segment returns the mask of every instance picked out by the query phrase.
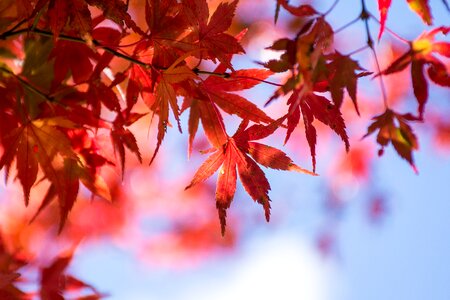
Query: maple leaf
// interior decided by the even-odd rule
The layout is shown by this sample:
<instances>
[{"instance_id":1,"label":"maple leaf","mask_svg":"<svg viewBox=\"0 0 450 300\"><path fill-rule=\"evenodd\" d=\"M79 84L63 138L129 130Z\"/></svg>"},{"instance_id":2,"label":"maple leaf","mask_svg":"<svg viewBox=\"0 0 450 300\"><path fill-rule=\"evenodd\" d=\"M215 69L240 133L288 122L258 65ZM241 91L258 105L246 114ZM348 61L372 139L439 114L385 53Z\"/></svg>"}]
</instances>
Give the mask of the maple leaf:
<instances>
[{"instance_id":1,"label":"maple leaf","mask_svg":"<svg viewBox=\"0 0 450 300\"><path fill-rule=\"evenodd\" d=\"M410 8L420 16L424 22L428 25L432 25L432 17L429 5L427 0L406 0ZM387 17L389 9L391 5L392 0L378 0L378 5L380 16L380 30L378 35L378 39L380 39L384 31Z\"/></svg>"},{"instance_id":2,"label":"maple leaf","mask_svg":"<svg viewBox=\"0 0 450 300\"><path fill-rule=\"evenodd\" d=\"M186 11L186 14L193 27L193 33L187 38L192 40L195 46L196 45L200 50L194 54L199 58L210 59L215 62L216 59L230 67L230 54L243 53L245 52L236 38L224 32L231 26L232 19L234 15L238 1L236 0L230 3L221 3L210 17L208 23L209 9L206 0L185 0L182 1Z\"/></svg>"},{"instance_id":3,"label":"maple leaf","mask_svg":"<svg viewBox=\"0 0 450 300\"><path fill-rule=\"evenodd\" d=\"M243 97L229 92L239 91L252 88L273 73L263 69L246 69L233 72L228 77L209 76L200 86L202 92L223 110L229 114L236 114L242 119L247 119L256 123L271 123L273 120L254 104Z\"/></svg>"},{"instance_id":4,"label":"maple leaf","mask_svg":"<svg viewBox=\"0 0 450 300\"><path fill-rule=\"evenodd\" d=\"M307 22L300 31L296 39L295 44L295 62L299 71L302 75L305 82L309 85L313 85L314 77L314 73L323 55L324 54L329 51L331 45L333 44L334 36L333 30L329 23L325 21L324 17L320 17ZM290 61L294 61L294 59L290 57Z\"/></svg>"},{"instance_id":5,"label":"maple leaf","mask_svg":"<svg viewBox=\"0 0 450 300\"><path fill-rule=\"evenodd\" d=\"M12 253L9 252L5 246L5 243L2 236L0 236L0 262L1 260L0 269L0 299L6 299L17 300L26 299L31 297L31 295L22 291L16 284L21 282L21 274L17 271L28 263L15 251Z\"/></svg>"},{"instance_id":6,"label":"maple leaf","mask_svg":"<svg viewBox=\"0 0 450 300\"><path fill-rule=\"evenodd\" d=\"M73 30L80 33L82 38L89 39L92 31L92 20L88 5L84 0L75 0L71 1L59 0L47 0L48 4L48 14L50 27L54 35L55 41L66 25Z\"/></svg>"},{"instance_id":7,"label":"maple leaf","mask_svg":"<svg viewBox=\"0 0 450 300\"><path fill-rule=\"evenodd\" d=\"M163 67L169 67L179 57L185 53L194 50L192 44L186 38L190 31L189 25L186 17L182 10L183 6L175 0L169 0L165 1L157 0L147 0L145 8L145 19L150 32L149 39L142 42L141 47L135 48L140 52L146 53L147 49L151 49L151 63L156 66Z\"/></svg>"},{"instance_id":8,"label":"maple leaf","mask_svg":"<svg viewBox=\"0 0 450 300\"><path fill-rule=\"evenodd\" d=\"M20 274L18 273L0 273L0 291L1 293L2 289L11 284L18 278L20 277Z\"/></svg>"},{"instance_id":9,"label":"maple leaf","mask_svg":"<svg viewBox=\"0 0 450 300\"><path fill-rule=\"evenodd\" d=\"M49 266L41 269L40 276L40 290L39 292L41 299L62 300L66 298L66 292L74 293L74 291L90 290L93 294L76 298L79 299L89 299L91 300L104 298L95 288L71 275L67 274L67 269L72 259L72 253L68 254L62 255L53 260Z\"/></svg>"},{"instance_id":10,"label":"maple leaf","mask_svg":"<svg viewBox=\"0 0 450 300\"><path fill-rule=\"evenodd\" d=\"M295 40L285 39L277 40L269 49L280 51L284 51L279 60L273 60L263 65L274 71L279 72L290 70L292 74L286 82L269 99L266 104L283 95L291 94L287 102L290 111L286 115L288 128L285 140L285 144L297 126L302 116L305 127L305 133L310 149L314 172L316 167L315 149L317 134L312 122L316 119L328 126L338 134L344 142L347 152L349 148L349 143L345 128L345 123L339 109L342 102L344 88L347 89L358 113L356 98L356 79L369 74L365 72L355 74L357 70L364 71L358 64L349 57L336 52L332 54L327 54L333 42L333 30L323 17L318 17L308 22L300 29ZM330 91L334 105L326 98L314 93Z\"/></svg>"},{"instance_id":11,"label":"maple leaf","mask_svg":"<svg viewBox=\"0 0 450 300\"><path fill-rule=\"evenodd\" d=\"M272 60L262 65L275 72L282 72L290 70L292 74L282 87L280 87L266 103L266 105L282 95L286 95L301 85L307 85L311 90L315 88L317 82L327 78L327 69L324 63L325 59L324 55L329 52L330 48L333 43L334 35L331 27L322 16L309 21L300 29L295 40L285 39L276 40L273 45L267 48L278 51L284 51L279 60Z\"/></svg>"},{"instance_id":12,"label":"maple leaf","mask_svg":"<svg viewBox=\"0 0 450 300\"><path fill-rule=\"evenodd\" d=\"M137 33L142 34L140 35L145 35L145 32L136 24L127 11L128 7L127 3L126 3L121 0L86 0L87 3L92 6L95 6L103 11L103 15L107 18L122 26L124 23L130 28Z\"/></svg>"},{"instance_id":13,"label":"maple leaf","mask_svg":"<svg viewBox=\"0 0 450 300\"><path fill-rule=\"evenodd\" d=\"M196 76L187 66L181 66L179 67L170 68L161 72L160 79L156 86L155 95L152 102L146 103L152 111L157 112L159 117L158 127L157 142L156 148L150 162L152 163L158 151L167 130L169 114L169 107L170 107L178 125L179 131L182 132L179 116L180 111L177 100L177 95L173 84L176 84L186 80L196 78Z\"/></svg>"},{"instance_id":14,"label":"maple leaf","mask_svg":"<svg viewBox=\"0 0 450 300\"><path fill-rule=\"evenodd\" d=\"M70 159L64 159L62 166L54 171L54 176L59 177L58 182L53 181L44 197L40 206L36 213L33 217L31 221L34 221L43 209L49 205L53 199L57 198L60 210L60 214L59 233L63 230L70 211L76 201L79 189L79 182L81 181L85 187L89 189L92 193L101 197L106 200L111 201L111 197L108 186L102 177L94 172L90 171L88 167L78 160ZM62 189L68 195L62 195Z\"/></svg>"},{"instance_id":15,"label":"maple leaf","mask_svg":"<svg viewBox=\"0 0 450 300\"><path fill-rule=\"evenodd\" d=\"M190 111L188 125L189 136L188 155L190 156L192 150L192 146L198 127L200 119L206 136L211 145L215 148L220 148L227 141L228 137L225 131L225 125L221 114L214 102L210 99L206 97L195 96L193 97L185 97L184 107L190 107Z\"/></svg>"},{"instance_id":16,"label":"maple leaf","mask_svg":"<svg viewBox=\"0 0 450 300\"><path fill-rule=\"evenodd\" d=\"M254 104L241 96L230 92L239 91L252 88L273 73L263 69L245 69L232 72L227 77L210 76L186 95L182 111L190 107L189 124L189 139L188 154L191 155L192 146L198 127L201 118L203 127L210 142L216 148L222 145L227 140L222 117L217 110L217 106L229 114L234 114L243 119L247 119L256 123L269 123L274 121ZM219 73L226 70L225 64L220 64L213 73Z\"/></svg>"},{"instance_id":17,"label":"maple leaf","mask_svg":"<svg viewBox=\"0 0 450 300\"><path fill-rule=\"evenodd\" d=\"M65 26L68 20L69 16L69 2L60 0L50 0L48 4L48 10L47 14L49 19L49 24L50 28L53 33L55 41L58 38L60 33Z\"/></svg>"},{"instance_id":18,"label":"maple leaf","mask_svg":"<svg viewBox=\"0 0 450 300\"><path fill-rule=\"evenodd\" d=\"M48 125L56 121L51 119L43 120L39 119L17 128L4 138L5 145L8 145L0 160L0 169L4 167L8 170L15 156L17 163L18 178L22 185L24 193L25 204L28 205L30 189L36 181L38 170L38 162L47 174L54 180L58 180L52 165L53 158L57 153L74 158L74 154L71 149L68 139L59 131L54 126ZM69 127L74 125L68 122Z\"/></svg>"},{"instance_id":19,"label":"maple leaf","mask_svg":"<svg viewBox=\"0 0 450 300\"><path fill-rule=\"evenodd\" d=\"M55 101L58 101L58 105L47 105L41 108L41 116L51 116L69 120L74 124L77 124L79 128L103 128L108 129L112 126L100 118L98 112L94 111L93 107L85 107L86 99L86 93L80 92L74 90L65 95L61 98L57 97Z\"/></svg>"},{"instance_id":20,"label":"maple leaf","mask_svg":"<svg viewBox=\"0 0 450 300\"><path fill-rule=\"evenodd\" d=\"M52 84L54 90L66 77L69 70L75 83L78 84L85 82L90 78L93 70L93 65L90 59L95 57L95 53L87 45L68 41L58 40L49 57L49 60L54 59L54 78Z\"/></svg>"},{"instance_id":21,"label":"maple leaf","mask_svg":"<svg viewBox=\"0 0 450 300\"><path fill-rule=\"evenodd\" d=\"M115 92L100 80L100 78L94 79L91 78L89 81L89 88L86 94L87 102L92 108L92 111L95 116L100 116L101 107L102 102L109 110L113 111L120 112L120 107L119 100Z\"/></svg>"},{"instance_id":22,"label":"maple leaf","mask_svg":"<svg viewBox=\"0 0 450 300\"><path fill-rule=\"evenodd\" d=\"M288 100L288 105L290 105L289 112L287 115L287 121L288 128L285 140L286 143L297 126L302 115L305 128L306 139L307 139L310 149L313 167L313 171L315 171L316 163L316 153L315 149L317 137L316 129L313 124L314 119L316 119L328 126L339 135L344 142L346 150L349 151L349 140L345 128L346 128L344 120L340 111L337 105L333 105L327 98L307 91L303 88L294 91Z\"/></svg>"},{"instance_id":23,"label":"maple leaf","mask_svg":"<svg viewBox=\"0 0 450 300\"><path fill-rule=\"evenodd\" d=\"M141 28L135 23L127 11L128 5L121 0L76 0L72 1L58 0L40 0L36 5L33 14L37 14L48 2L48 8L47 13L49 26L54 36L54 40L56 41L62 31L66 28L79 33L83 39L90 40L92 31L93 24L89 8L89 6L94 6L100 9L105 17L111 20L122 27L124 23L130 28L141 35L145 35Z\"/></svg>"},{"instance_id":24,"label":"maple leaf","mask_svg":"<svg viewBox=\"0 0 450 300\"><path fill-rule=\"evenodd\" d=\"M76 199L79 187L79 179L94 193L106 199L110 199L108 188L101 177L92 175L83 165L79 157L73 150L68 138L59 128L74 128L75 124L67 119L59 117L37 119L17 128L4 138L4 142L8 145L0 159L0 169L5 167L7 174L13 160L15 157L18 177L23 189L25 204L28 205L31 187L36 183L39 165L46 177L51 183L50 187L38 213L57 195L61 212L60 231L63 227L66 219Z\"/></svg>"},{"instance_id":25,"label":"maple leaf","mask_svg":"<svg viewBox=\"0 0 450 300\"><path fill-rule=\"evenodd\" d=\"M364 72L356 73L356 71L365 71L365 69L361 68L358 63L349 57L350 56L343 55L336 51L335 53L327 56L326 59L332 61L326 64L329 73L328 80L329 88L334 104L340 109L343 99L343 89L346 89L351 99L359 116L359 112L356 95L357 91L357 78L371 74L371 72Z\"/></svg>"},{"instance_id":26,"label":"maple leaf","mask_svg":"<svg viewBox=\"0 0 450 300\"><path fill-rule=\"evenodd\" d=\"M430 1L426 0L407 0L407 2L410 8L420 16L424 22L428 25L432 25L432 17L430 9L428 2Z\"/></svg>"},{"instance_id":27,"label":"maple leaf","mask_svg":"<svg viewBox=\"0 0 450 300\"><path fill-rule=\"evenodd\" d=\"M375 76L382 74L386 75L402 71L411 63L411 75L414 94L419 104L418 109L420 119L423 116L425 105L428 99L428 84L425 77L424 68L427 67L428 77L435 83L442 86L450 86L450 76L444 63L433 54L439 54L450 58L450 43L446 42L434 41L435 37L439 32L445 35L450 31L450 27L444 27L442 26L422 34L415 40L411 42L410 49L394 61L384 70Z\"/></svg>"},{"instance_id":28,"label":"maple leaf","mask_svg":"<svg viewBox=\"0 0 450 300\"><path fill-rule=\"evenodd\" d=\"M122 175L122 179L124 175L125 157L125 147L135 154L141 164L142 162L142 157L135 137L131 131L123 126L129 126L145 115L145 114L130 113L124 117L123 114L118 114L114 122L113 121L114 126L110 134L116 155L118 153L121 165Z\"/></svg>"},{"instance_id":29,"label":"maple leaf","mask_svg":"<svg viewBox=\"0 0 450 300\"><path fill-rule=\"evenodd\" d=\"M417 121L418 119L409 114L398 114L388 108L384 113L373 118L374 122L368 127L368 131L364 137L366 137L378 130L377 139L376 137L377 142L381 147L378 153L381 156L384 152L384 147L388 146L391 142L396 151L403 159L407 160L417 174L417 169L414 163L412 151L418 150L418 140L408 123L410 121Z\"/></svg>"},{"instance_id":30,"label":"maple leaf","mask_svg":"<svg viewBox=\"0 0 450 300\"><path fill-rule=\"evenodd\" d=\"M225 233L226 221L226 211L230 206L235 194L237 175L238 174L243 186L252 199L260 204L264 207L266 220L269 221L270 217L270 200L268 193L270 189L270 185L266 178L264 173L257 163L269 168L294 171L315 175L314 173L304 169L294 164L292 160L283 152L275 148L251 141L261 139L266 137L273 133L283 122L284 118L282 118L268 125L261 125L257 124L245 129L248 125L248 120L244 120L233 137L229 137L227 142L210 155L197 171L191 182L185 189L188 189L195 185L204 181L220 169L217 181L216 192L216 207L218 211L221 225L222 235Z\"/></svg>"},{"instance_id":31,"label":"maple leaf","mask_svg":"<svg viewBox=\"0 0 450 300\"><path fill-rule=\"evenodd\" d=\"M380 16L380 31L379 29L378 39L380 39L384 31L386 21L388 12L391 4L392 0L378 0L378 5Z\"/></svg>"},{"instance_id":32,"label":"maple leaf","mask_svg":"<svg viewBox=\"0 0 450 300\"><path fill-rule=\"evenodd\" d=\"M196 77L195 73L185 65L175 67L176 61L170 67L159 72L153 72L152 74L147 70L140 66L133 66L129 72L129 80L127 90L128 94L127 99L128 112L137 100L138 95L141 95L145 103L154 114L158 114L159 120L158 124L157 145L150 163L152 163L164 138L169 121L169 108L171 108L173 114L178 124L178 127L181 133L181 126L179 117L180 111L177 100L178 86L184 81L188 82Z\"/></svg>"},{"instance_id":33,"label":"maple leaf","mask_svg":"<svg viewBox=\"0 0 450 300\"><path fill-rule=\"evenodd\" d=\"M316 10L310 5L304 4L306 5L300 5L297 7L290 5L289 4L287 0L277 0L277 5L275 15L275 23L277 23L279 12L279 10L280 6L281 6L294 16L301 17L305 17L313 15L318 14Z\"/></svg>"},{"instance_id":34,"label":"maple leaf","mask_svg":"<svg viewBox=\"0 0 450 300\"><path fill-rule=\"evenodd\" d=\"M126 96L127 110L131 111L132 108L136 103L140 94L142 98L145 103L151 103L152 101L154 86L154 82L150 74L146 69L141 66L137 65L132 65L126 74L129 78L126 91Z\"/></svg>"}]
</instances>

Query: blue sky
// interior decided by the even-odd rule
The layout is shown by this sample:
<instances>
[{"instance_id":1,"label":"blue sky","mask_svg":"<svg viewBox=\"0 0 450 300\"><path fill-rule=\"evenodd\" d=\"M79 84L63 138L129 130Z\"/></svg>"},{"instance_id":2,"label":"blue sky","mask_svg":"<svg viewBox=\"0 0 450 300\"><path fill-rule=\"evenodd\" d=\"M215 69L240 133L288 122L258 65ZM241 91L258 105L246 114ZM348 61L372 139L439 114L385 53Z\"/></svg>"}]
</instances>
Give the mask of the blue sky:
<instances>
[{"instance_id":1,"label":"blue sky","mask_svg":"<svg viewBox=\"0 0 450 300\"><path fill-rule=\"evenodd\" d=\"M282 221L267 224L261 219L244 230L245 234L235 251L208 260L196 267L183 270L176 270L141 263L135 255L106 240L104 244L86 245L77 255L72 268L73 272L103 291L110 293L110 299L197 299L281 299L324 300L429 299L440 300L450 299L450 217L450 163L449 156L434 151L427 133L419 130L420 150L415 156L420 175L414 174L410 167L389 148L382 158L375 158L376 170L373 183L388 199L388 213L379 224L370 224L365 213L367 194L362 191L356 193L351 202L338 218L335 233L337 241L335 253L328 257L321 255L316 247L316 237L326 216L323 207L323 184L320 180L285 173L267 172L272 185L273 219ZM412 38L422 26L420 19L409 11L404 1L394 1L387 24L407 38ZM332 24L344 24L358 14L358 9L353 6L360 1L341 0L329 18ZM237 199L229 213L233 214L238 210L260 210L244 195L242 201ZM432 3L436 20L448 20L448 16L439 0ZM372 12L376 12L376 1L367 1ZM448 98L449 94L441 90L434 97ZM168 137L168 144L177 147L178 142ZM378 29L374 25L373 30L375 38ZM357 25L349 31L359 30ZM274 10L267 10L268 15Z\"/></svg>"}]
</instances>

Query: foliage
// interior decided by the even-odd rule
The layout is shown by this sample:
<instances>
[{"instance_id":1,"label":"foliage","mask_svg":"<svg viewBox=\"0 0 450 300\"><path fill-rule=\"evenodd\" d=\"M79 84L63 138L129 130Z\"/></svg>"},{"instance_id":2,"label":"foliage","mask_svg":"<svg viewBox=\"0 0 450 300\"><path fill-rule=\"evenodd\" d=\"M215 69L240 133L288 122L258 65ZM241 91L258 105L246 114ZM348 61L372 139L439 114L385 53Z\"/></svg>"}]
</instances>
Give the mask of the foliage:
<instances>
[{"instance_id":1,"label":"foliage","mask_svg":"<svg viewBox=\"0 0 450 300\"><path fill-rule=\"evenodd\" d=\"M235 195L237 174L248 196L263 206L267 222L270 216L269 182L259 165L269 168L316 175L318 128L317 120L335 133L342 141L347 152L351 148L344 110L347 93L357 115L367 108L359 101L358 82L363 77L372 76L380 80L383 110L371 124L366 120L367 136L378 130L376 141L381 146L380 155L388 144L416 170L413 157L419 143L412 126L413 122L424 121L429 94L428 81L443 87L450 87L450 77L444 59L450 57L450 44L436 37L449 34L450 26L432 27L433 17L427 0L406 2L430 29L412 41L404 40L386 26L391 1L378 0L380 18L379 41L388 32L407 45L407 50L393 59L387 67L381 69L368 21L379 19L367 9L365 1L361 0L361 14L340 29L333 28L326 18L339 1L335 2L326 13L320 13L311 4L291 5L287 0L277 0L275 6L275 22L280 22L280 14L288 13L301 22L292 36L277 39L267 48L280 53L279 58L260 63L261 68L235 69L232 58L245 53L242 41L247 31L229 33L239 0L220 2L214 9L204 0L147 0L142 3L117 0L54 0L20 1L5 0L0 5L0 143L3 150L0 159L0 170L21 184L25 206L31 205L33 189L46 184L44 197L32 220L56 202L59 209L59 232L63 231L70 213L81 193L80 183L102 201L116 201L104 169L119 167L124 178L128 151L142 163L145 159L132 127L148 116L157 118L156 136L150 164L155 161L168 131L173 122L181 133L186 126L188 133L188 154L192 155L195 142L204 137L198 135L200 125L209 144L208 157L199 167L187 189L203 182L218 170L215 199L223 235L225 231L227 211ZM88 284L64 273L72 254L58 255L47 267L41 267L40 298L45 299L64 299L67 290L90 290L76 299L96 299L103 296ZM312 172L300 167L280 149L256 141L286 129L284 143L288 142L299 127L303 127L312 160ZM410 67L413 91L417 104L417 113L406 112L390 106L383 79ZM0 295L6 299L22 299L26 294L17 287L20 269L26 262L1 243ZM265 104L284 100L287 106L280 116L271 116L240 93L261 84L278 87ZM348 54L335 50L334 39L338 33L356 22L365 24L366 45ZM377 63L376 68L363 67L355 55L369 49ZM229 135L233 124L226 115L233 115L240 125L235 134ZM284 76L280 83L269 81L269 77L278 73ZM98 138L103 134L110 135L107 143ZM188 114L187 125L183 124L183 114ZM108 155L106 149L112 149L115 155Z\"/></svg>"}]
</instances>

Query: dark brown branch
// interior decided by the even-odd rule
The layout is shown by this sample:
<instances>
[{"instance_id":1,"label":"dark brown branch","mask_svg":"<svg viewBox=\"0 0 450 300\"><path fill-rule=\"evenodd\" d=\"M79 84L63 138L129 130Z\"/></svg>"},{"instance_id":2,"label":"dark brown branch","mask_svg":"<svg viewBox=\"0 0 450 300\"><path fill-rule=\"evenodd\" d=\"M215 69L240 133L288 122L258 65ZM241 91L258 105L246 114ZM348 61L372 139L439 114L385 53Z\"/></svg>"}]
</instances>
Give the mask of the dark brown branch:
<instances>
[{"instance_id":1,"label":"dark brown branch","mask_svg":"<svg viewBox=\"0 0 450 300\"><path fill-rule=\"evenodd\" d=\"M371 50L373 54L375 60L378 73L379 75L380 87L382 94L384 105L386 109L388 109L388 105L386 89L385 86L383 76L378 58L374 45L373 38L372 40L369 24L369 20L371 15L368 11L366 7L365 0L361 0L362 10L360 16L361 20L363 20L365 24L366 33L367 39L367 45Z\"/></svg>"},{"instance_id":2,"label":"dark brown branch","mask_svg":"<svg viewBox=\"0 0 450 300\"><path fill-rule=\"evenodd\" d=\"M145 68L154 68L162 71L168 69L163 67L157 67L153 65L143 62L135 58L106 46L102 45L98 40L92 40L93 45L106 51L112 54L117 57L121 58L130 62L141 66ZM13 36L20 35L26 33L33 33L48 37L54 37L53 33L39 29L22 29L15 31L8 31L0 35L0 39L6 39ZM192 71L196 74L204 74L208 75L221 77L226 78L230 78L230 73L218 73L209 71L201 70L195 67ZM62 34L58 38L62 40L86 44L87 42L81 38ZM259 78L247 77L250 79L256 80L264 83L272 85L281 86L279 84L264 80L258 79Z\"/></svg>"},{"instance_id":3,"label":"dark brown branch","mask_svg":"<svg viewBox=\"0 0 450 300\"><path fill-rule=\"evenodd\" d=\"M54 98L43 92L31 84L27 81L22 78L18 75L4 67L0 67L0 71L1 71L8 74L12 76L21 83L24 87L43 98L48 101L53 102L54 100Z\"/></svg>"}]
</instances>

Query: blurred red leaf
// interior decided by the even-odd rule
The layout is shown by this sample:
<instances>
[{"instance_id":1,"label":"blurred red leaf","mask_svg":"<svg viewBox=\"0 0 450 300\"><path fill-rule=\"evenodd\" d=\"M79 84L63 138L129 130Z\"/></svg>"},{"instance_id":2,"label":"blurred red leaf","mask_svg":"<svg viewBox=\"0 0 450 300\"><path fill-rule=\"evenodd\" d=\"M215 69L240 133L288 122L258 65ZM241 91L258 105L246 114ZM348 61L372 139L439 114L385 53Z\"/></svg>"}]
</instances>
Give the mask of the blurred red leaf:
<instances>
[{"instance_id":1,"label":"blurred red leaf","mask_svg":"<svg viewBox=\"0 0 450 300\"><path fill-rule=\"evenodd\" d=\"M390 7L391 3L392 0L378 0L378 5L380 16L380 25L381 23L380 30L378 35L378 39L380 39L384 31L386 21L388 12Z\"/></svg>"},{"instance_id":2,"label":"blurred red leaf","mask_svg":"<svg viewBox=\"0 0 450 300\"><path fill-rule=\"evenodd\" d=\"M429 5L428 0L407 0L407 2L412 10L418 14L427 25L432 25L432 17Z\"/></svg>"},{"instance_id":3,"label":"blurred red leaf","mask_svg":"<svg viewBox=\"0 0 450 300\"><path fill-rule=\"evenodd\" d=\"M450 86L450 76L444 63L439 60L434 54L436 53L445 56L450 57L450 43L446 42L436 42L435 37L438 33L447 34L450 30L450 28L442 26L421 34L418 38L411 42L409 50L391 63L388 67L376 76L382 74L387 75L402 71L411 63L411 73L413 90L419 105L418 107L419 117L422 118L424 113L425 105L428 99L428 84L425 77L424 72L425 67L428 67L427 71L430 79L435 83L442 86Z\"/></svg>"},{"instance_id":4,"label":"blurred red leaf","mask_svg":"<svg viewBox=\"0 0 450 300\"><path fill-rule=\"evenodd\" d=\"M403 158L408 161L416 173L417 169L414 163L412 151L418 150L418 143L417 138L412 129L407 122L413 121L417 121L417 119L409 114L398 114L388 108L384 113L373 118L374 122L369 126L367 134L363 137L366 137L378 130L377 139L377 143L382 147L379 151L379 155L382 155L384 151L383 148L391 143L398 154Z\"/></svg>"}]
</instances>

